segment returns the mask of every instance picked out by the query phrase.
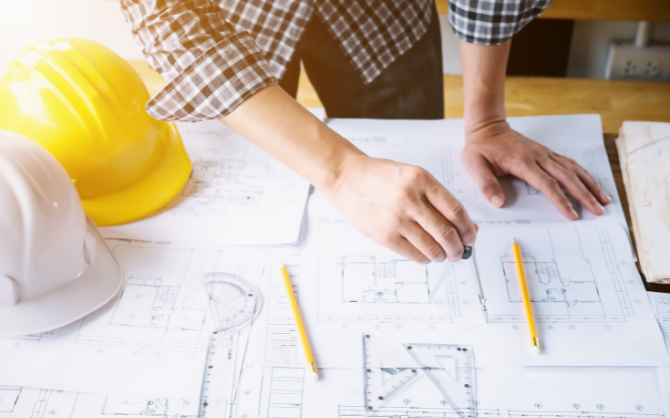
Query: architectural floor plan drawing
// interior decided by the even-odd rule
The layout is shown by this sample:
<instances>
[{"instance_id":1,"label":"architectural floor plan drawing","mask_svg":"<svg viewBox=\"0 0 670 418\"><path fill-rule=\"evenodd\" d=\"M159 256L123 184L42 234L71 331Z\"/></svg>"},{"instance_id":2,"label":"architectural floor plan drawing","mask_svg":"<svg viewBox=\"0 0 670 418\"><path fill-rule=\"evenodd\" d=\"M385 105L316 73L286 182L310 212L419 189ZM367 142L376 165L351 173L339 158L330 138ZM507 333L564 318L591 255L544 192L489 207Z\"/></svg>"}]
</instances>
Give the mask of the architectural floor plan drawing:
<instances>
[{"instance_id":1,"label":"architectural floor plan drawing","mask_svg":"<svg viewBox=\"0 0 670 418\"><path fill-rule=\"evenodd\" d=\"M459 343L482 346L478 352L481 367L493 367L503 357L514 358L522 364L535 366L614 365L629 364L638 366L668 364L662 343L662 337L655 323L645 290L638 278L628 239L619 223L559 225L481 225L473 258L455 263L434 263L424 266L406 262L396 254L378 245L357 231L319 194L315 193L310 200L309 226L300 265L299 294L310 296L301 300L304 318L315 338L315 348L324 367L352 367L359 353L352 348L357 334L367 329L392 339L402 336L411 340L450 345L452 335L469 335L468 339ZM525 344L526 320L510 255L514 237L520 243L524 256L535 317L545 349L542 356L532 356ZM479 296L483 293L486 300L486 315L482 310Z\"/></svg>"},{"instance_id":2,"label":"architectural floor plan drawing","mask_svg":"<svg viewBox=\"0 0 670 418\"><path fill-rule=\"evenodd\" d=\"M384 262L378 262L375 256L343 256L341 264L342 284L342 303L408 303L427 304L431 302L433 294L437 294L441 286L446 286L447 276L454 271L449 265L444 265L443 273L437 278L431 277L428 267L413 262L405 259L394 259Z\"/></svg>"},{"instance_id":3,"label":"architectural floor plan drawing","mask_svg":"<svg viewBox=\"0 0 670 418\"><path fill-rule=\"evenodd\" d=\"M127 283L121 293L104 308L69 326L33 339L0 338L0 345L11 347L0 367L2 376L13 376L11 384L27 387L44 387L75 392L117 395L137 394L141 396L191 399L199 396L210 338L213 330L225 328L227 323L236 323L247 309L243 303L230 304L232 292L241 280L259 284L262 273L266 250L201 248L175 244L116 240L108 240L109 247L123 268ZM86 365L61 374L57 365L61 362ZM240 287L244 293L241 301L246 302L252 299L250 291ZM96 376L114 374L115 379L100 379ZM253 299L263 300L257 291Z\"/></svg>"},{"instance_id":4,"label":"architectural floor plan drawing","mask_svg":"<svg viewBox=\"0 0 670 418\"><path fill-rule=\"evenodd\" d=\"M132 418L154 417L159 418L198 418L198 400L189 400L177 398L150 398L135 396L112 396L80 393L46 389L21 388L15 389L0 387L0 397L12 390L16 395L11 408L0 410L3 417L10 418L49 418L55 416L74 418L85 418L122 416Z\"/></svg>"},{"instance_id":5,"label":"architectural floor plan drawing","mask_svg":"<svg viewBox=\"0 0 670 418\"><path fill-rule=\"evenodd\" d=\"M516 239L522 250L523 262L536 321L543 322L581 322L588 321L611 322L624 322L635 313L620 268L619 261L615 257L608 228L592 226L571 228L551 227L516 227L509 237L499 236L494 238L494 232L502 228L486 227L482 241L488 241L478 247L478 260L485 293L498 295L489 302L489 320L493 322L525 322L515 264L511 250L512 238ZM495 257L489 250L489 246L500 248L501 254ZM495 243L496 239L507 241L507 247L501 242L499 247ZM496 267L489 260L498 259Z\"/></svg>"},{"instance_id":6,"label":"architectural floor plan drawing","mask_svg":"<svg viewBox=\"0 0 670 418\"><path fill-rule=\"evenodd\" d=\"M205 273L216 270L217 258L222 257L223 253L198 251L187 248L164 248L122 243L112 241L112 251L124 267L127 278L126 285L118 300L110 310L97 312L84 319L76 340L80 344L134 346L139 349L152 348L205 352L210 330L214 325L208 314L208 296L201 276ZM148 264L145 260L161 260L161 262Z\"/></svg>"},{"instance_id":7,"label":"architectural floor plan drawing","mask_svg":"<svg viewBox=\"0 0 670 418\"><path fill-rule=\"evenodd\" d=\"M577 264L575 272L579 272L579 277L566 278L562 277L555 260L547 261L536 261L535 256L522 252L524 268L531 289L530 298L535 306L541 306L539 310L545 312L553 311L555 315L538 315L539 320L551 320L563 318L578 320L587 317L607 319L596 281L588 261L583 259L573 260ZM505 278L508 299L510 303L522 303L513 253L503 255L500 260ZM493 320L498 320L497 315Z\"/></svg>"},{"instance_id":8,"label":"architectural floor plan drawing","mask_svg":"<svg viewBox=\"0 0 670 418\"><path fill-rule=\"evenodd\" d=\"M227 202L235 202L243 206L253 206L258 203L258 198L262 192L265 178L251 176L246 173L247 163L242 159L214 159L199 158L191 162L193 166L191 175L180 195L185 196L196 196L203 197L208 196L214 199L221 199Z\"/></svg>"},{"instance_id":9,"label":"architectural floor plan drawing","mask_svg":"<svg viewBox=\"0 0 670 418\"><path fill-rule=\"evenodd\" d=\"M271 245L296 243L309 189L309 183L272 157L226 127L218 121L205 121L197 123L179 123L178 126L188 153L192 161L192 172L181 193L165 206L161 212L140 221L130 224L101 228L104 237L221 245Z\"/></svg>"},{"instance_id":10,"label":"architectural floor plan drawing","mask_svg":"<svg viewBox=\"0 0 670 418\"><path fill-rule=\"evenodd\" d=\"M335 219L322 219L313 227L318 229L319 267L317 282L318 289L317 322L415 322L419 321L449 322L460 315L459 285L456 281L454 267L448 263L423 266L402 258L391 251L377 245L357 231L346 222Z\"/></svg>"}]
</instances>

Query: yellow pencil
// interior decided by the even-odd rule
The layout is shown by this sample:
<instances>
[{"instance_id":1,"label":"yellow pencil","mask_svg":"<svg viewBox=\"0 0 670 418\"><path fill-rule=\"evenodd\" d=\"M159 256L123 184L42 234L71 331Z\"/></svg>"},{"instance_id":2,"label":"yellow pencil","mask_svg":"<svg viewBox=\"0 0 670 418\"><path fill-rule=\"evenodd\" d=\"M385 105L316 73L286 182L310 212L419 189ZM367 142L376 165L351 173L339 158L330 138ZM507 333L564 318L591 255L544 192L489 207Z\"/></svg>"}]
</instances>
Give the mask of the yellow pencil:
<instances>
[{"instance_id":1,"label":"yellow pencil","mask_svg":"<svg viewBox=\"0 0 670 418\"><path fill-rule=\"evenodd\" d=\"M533 354L539 354L541 350L539 341L536 330L532 309L531 302L526 281L519 244L514 239L513 249L517 273L519 280L524 308L530 334L531 338L532 350Z\"/></svg>"},{"instance_id":2,"label":"yellow pencil","mask_svg":"<svg viewBox=\"0 0 670 418\"><path fill-rule=\"evenodd\" d=\"M317 380L319 379L319 377L315 362L313 358L311 350L296 300L286 267L282 265L281 269L284 282L298 331L308 366L312 379Z\"/></svg>"}]
</instances>

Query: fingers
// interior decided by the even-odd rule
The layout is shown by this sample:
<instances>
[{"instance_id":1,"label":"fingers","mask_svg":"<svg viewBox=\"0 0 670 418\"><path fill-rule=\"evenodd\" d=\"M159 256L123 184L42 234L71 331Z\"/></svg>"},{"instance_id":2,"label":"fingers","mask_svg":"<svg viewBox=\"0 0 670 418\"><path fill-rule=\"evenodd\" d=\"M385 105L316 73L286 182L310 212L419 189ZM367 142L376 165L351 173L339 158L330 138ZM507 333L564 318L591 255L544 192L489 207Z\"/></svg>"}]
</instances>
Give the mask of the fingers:
<instances>
[{"instance_id":1,"label":"fingers","mask_svg":"<svg viewBox=\"0 0 670 418\"><path fill-rule=\"evenodd\" d=\"M503 206L505 201L505 196L501 186L489 163L480 153L476 155L468 156L464 155L464 165L466 169L475 182L482 193L493 206L499 208Z\"/></svg>"},{"instance_id":2,"label":"fingers","mask_svg":"<svg viewBox=\"0 0 670 418\"><path fill-rule=\"evenodd\" d=\"M596 197L600 204L605 205L609 204L611 202L611 198L600 186L591 174L573 160L562 155L558 154L553 154L552 159L566 169L574 172L591 193Z\"/></svg>"},{"instance_id":3,"label":"fingers","mask_svg":"<svg viewBox=\"0 0 670 418\"><path fill-rule=\"evenodd\" d=\"M588 210L595 215L603 215L604 209L594 195L591 190L587 189L581 178L573 171L567 169L552 159L548 159L540 163L541 167L550 175L556 179L564 188Z\"/></svg>"},{"instance_id":4,"label":"fingers","mask_svg":"<svg viewBox=\"0 0 670 418\"><path fill-rule=\"evenodd\" d=\"M476 224L472 220L463 206L444 186L435 180L434 184L426 190L427 204L428 208L414 215L414 219L432 235L443 247L447 252L451 261L452 251L458 252L455 247L457 238L461 253L464 245L474 245L477 234Z\"/></svg>"},{"instance_id":5,"label":"fingers","mask_svg":"<svg viewBox=\"0 0 670 418\"><path fill-rule=\"evenodd\" d=\"M471 244L464 244L465 239L462 239L458 229L439 212L427 205L427 208L414 216L417 223L415 228L408 228L401 232L428 257L435 262L440 262L447 258L452 262L456 262L461 259L464 251L464 245L471 245L475 242L473 237ZM441 251L441 258L435 259L425 251L436 252L435 245L437 245ZM467 228L462 228L467 231L465 236L472 235L476 235L477 230L473 222L469 221L472 226L472 232ZM421 236L425 235L431 240L429 241ZM426 241L427 245L423 245L423 241ZM420 229L421 234L416 229Z\"/></svg>"},{"instance_id":6,"label":"fingers","mask_svg":"<svg viewBox=\"0 0 670 418\"><path fill-rule=\"evenodd\" d=\"M399 234L377 243L384 246L406 258L412 261L422 264L428 264L432 261L424 255L419 249L404 237Z\"/></svg>"},{"instance_id":7,"label":"fingers","mask_svg":"<svg viewBox=\"0 0 670 418\"><path fill-rule=\"evenodd\" d=\"M557 180L551 176L536 164L520 167L518 176L526 181L533 187L541 191L559 210L563 215L572 220L577 220L579 217L569 200L560 188Z\"/></svg>"}]
</instances>

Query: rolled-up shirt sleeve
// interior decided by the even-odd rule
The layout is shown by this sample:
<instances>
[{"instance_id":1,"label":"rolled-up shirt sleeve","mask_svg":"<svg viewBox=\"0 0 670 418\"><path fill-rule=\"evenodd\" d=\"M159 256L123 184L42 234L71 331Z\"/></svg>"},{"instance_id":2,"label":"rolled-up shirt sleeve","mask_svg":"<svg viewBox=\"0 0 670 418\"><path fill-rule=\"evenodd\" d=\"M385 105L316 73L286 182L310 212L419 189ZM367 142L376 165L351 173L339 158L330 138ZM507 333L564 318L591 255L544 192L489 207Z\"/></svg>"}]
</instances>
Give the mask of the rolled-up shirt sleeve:
<instances>
[{"instance_id":1,"label":"rolled-up shirt sleeve","mask_svg":"<svg viewBox=\"0 0 670 418\"><path fill-rule=\"evenodd\" d=\"M263 88L277 81L262 53L251 36L246 32L237 33L232 25L226 21L221 9L211 0L121 0L121 7L127 21L131 24L133 33L150 65L169 82L159 93L148 102L146 107L149 114L157 119L169 121L196 121L220 118L230 113L246 99Z\"/></svg>"},{"instance_id":2,"label":"rolled-up shirt sleeve","mask_svg":"<svg viewBox=\"0 0 670 418\"><path fill-rule=\"evenodd\" d=\"M449 0L449 21L456 37L461 40L472 43L484 45L498 45L509 41L512 37L532 20L538 16L551 4L552 0Z\"/></svg>"}]
</instances>

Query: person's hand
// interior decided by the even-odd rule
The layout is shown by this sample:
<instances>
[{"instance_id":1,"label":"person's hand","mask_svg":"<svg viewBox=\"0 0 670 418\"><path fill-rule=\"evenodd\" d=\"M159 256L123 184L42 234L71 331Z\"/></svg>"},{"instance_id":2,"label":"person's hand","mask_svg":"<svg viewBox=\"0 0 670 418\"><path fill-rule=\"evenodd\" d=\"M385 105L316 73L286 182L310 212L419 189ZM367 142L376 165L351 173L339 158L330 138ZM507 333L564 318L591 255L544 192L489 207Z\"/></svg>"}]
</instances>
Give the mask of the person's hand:
<instances>
[{"instance_id":1,"label":"person's hand","mask_svg":"<svg viewBox=\"0 0 670 418\"><path fill-rule=\"evenodd\" d=\"M442 262L447 258L453 262L460 260L465 246L475 244L478 227L470 218L463 206L432 175L422 168L388 160L372 158L361 153L351 155L342 163L340 177L332 186L322 191L337 208L358 230L378 243L418 263Z\"/></svg>"},{"instance_id":2,"label":"person's hand","mask_svg":"<svg viewBox=\"0 0 670 418\"><path fill-rule=\"evenodd\" d=\"M481 191L491 204L496 207L504 206L505 196L497 177L510 174L524 180L533 187L541 191L559 210L563 215L572 220L579 219L578 215L563 191L561 186L588 210L595 215L601 215L605 212L602 206L608 204L611 199L588 172L573 160L556 153L512 130L504 120L479 127L466 133L466 145L461 156L462 163Z\"/></svg>"}]
</instances>

